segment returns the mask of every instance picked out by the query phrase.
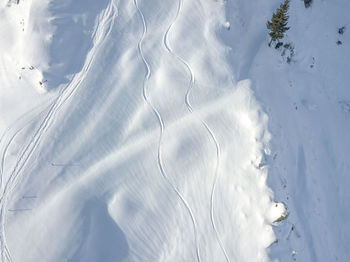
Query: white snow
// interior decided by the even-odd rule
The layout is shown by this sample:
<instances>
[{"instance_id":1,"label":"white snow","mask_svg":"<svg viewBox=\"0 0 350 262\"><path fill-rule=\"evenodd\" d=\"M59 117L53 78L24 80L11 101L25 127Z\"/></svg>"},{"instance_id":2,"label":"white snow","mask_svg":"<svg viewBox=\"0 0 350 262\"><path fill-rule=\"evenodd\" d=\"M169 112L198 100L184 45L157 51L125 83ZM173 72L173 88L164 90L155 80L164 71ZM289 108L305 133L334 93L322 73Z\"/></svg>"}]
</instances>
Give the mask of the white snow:
<instances>
[{"instance_id":1,"label":"white snow","mask_svg":"<svg viewBox=\"0 0 350 262\"><path fill-rule=\"evenodd\" d=\"M290 28L287 38L293 45L295 53L289 65L280 51L266 45L269 40L265 23L279 5L280 1L148 0L20 0L18 5L11 1L0 5L0 197L0 233L1 261L69 261L73 262L143 261L348 261L350 236L348 191L350 103L348 80L350 32L338 35L337 28L350 24L347 14L350 6L345 0L315 2L306 10L302 1L291 1Z\"/></svg>"},{"instance_id":2,"label":"white snow","mask_svg":"<svg viewBox=\"0 0 350 262\"><path fill-rule=\"evenodd\" d=\"M269 166L268 184L275 193L275 199L285 203L289 217L275 231L278 242L270 246L270 258L282 261L348 261L350 256L349 249L350 240L349 205L349 151L350 145L349 132L350 128L348 102L350 97L349 88L349 77L350 33L345 31L343 35L338 34L338 28L350 26L349 16L350 2L340 1L314 1L311 8L305 9L302 1L292 1L289 13L290 18L286 41L291 41L295 49L295 55L290 64L286 64L286 57L282 58L279 51L267 47L266 22L271 17L271 13L279 6L280 1L259 1L253 9L249 2L237 1L227 1L227 16L231 24L231 31L222 30L221 38L230 47L229 58L238 80L249 77L258 100L262 102L263 108L269 117L269 129L271 133L271 154L266 161ZM343 45L336 45L337 40L341 40Z\"/></svg>"}]
</instances>

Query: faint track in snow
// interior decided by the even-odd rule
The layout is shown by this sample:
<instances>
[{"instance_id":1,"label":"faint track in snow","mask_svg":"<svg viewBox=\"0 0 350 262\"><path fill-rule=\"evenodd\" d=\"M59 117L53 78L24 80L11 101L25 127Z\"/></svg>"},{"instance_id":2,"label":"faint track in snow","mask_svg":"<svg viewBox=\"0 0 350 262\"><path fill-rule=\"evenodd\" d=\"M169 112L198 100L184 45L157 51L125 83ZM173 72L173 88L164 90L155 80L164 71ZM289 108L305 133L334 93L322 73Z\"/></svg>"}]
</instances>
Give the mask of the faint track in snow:
<instances>
[{"instance_id":1,"label":"faint track in snow","mask_svg":"<svg viewBox=\"0 0 350 262\"><path fill-rule=\"evenodd\" d=\"M138 50L141 57L146 68L146 73L143 84L143 97L145 101L149 106L153 112L156 116L159 123L160 129L160 134L158 144L158 151L157 162L161 173L163 177L183 203L190 215L193 226L194 234L195 238L196 250L197 262L201 262L200 257L198 245L196 226L196 223L194 218L193 213L189 205L185 199L176 187L170 180L167 175L165 171L162 163L161 152L161 144L164 131L164 123L160 114L150 101L147 95L146 85L151 75L151 69L143 53L142 46L143 41L147 32L147 27L144 15L143 14L138 5L137 0L134 0L134 4L142 20L143 26L143 33L140 40L138 44Z\"/></svg>"},{"instance_id":2,"label":"faint track in snow","mask_svg":"<svg viewBox=\"0 0 350 262\"><path fill-rule=\"evenodd\" d=\"M227 262L230 262L230 260L225 249L217 229L214 216L214 199L216 186L218 178L218 174L220 162L220 147L218 142L213 132L205 121L201 119L199 119L202 124L205 128L209 134L215 145L216 151L216 157L217 159L215 168L214 179L212 188L211 192L210 207L210 215L212 226L216 236L219 245L224 255ZM189 86L185 96L185 103L187 108L190 113L193 113L193 109L189 99L190 92L195 84L195 77L192 69L188 62L180 56L174 52L170 46L168 39L169 32L175 23L178 18L182 8L183 0L178 0L178 7L177 12L173 21L167 30L164 36L163 41L164 45L168 52L181 62L186 68L190 75Z\"/></svg>"},{"instance_id":3,"label":"faint track in snow","mask_svg":"<svg viewBox=\"0 0 350 262\"><path fill-rule=\"evenodd\" d=\"M22 131L24 127L16 131L12 137L10 139L6 145L3 152L1 160L1 166L0 170L1 176L0 191L2 188L2 186L3 176L2 176L4 172L5 160L7 154L7 150L8 150L12 142L18 134ZM1 198L0 200L1 202Z\"/></svg>"},{"instance_id":4,"label":"faint track in snow","mask_svg":"<svg viewBox=\"0 0 350 262\"><path fill-rule=\"evenodd\" d=\"M7 208L7 201L12 191L16 186L21 172L40 142L41 138L54 120L54 116L62 105L69 99L80 85L89 69L96 54L96 49L111 32L114 21L117 14L116 10L116 6L112 0L105 10L104 15L101 17L100 22L96 27L92 35L92 39L96 41L95 46L91 53L88 54L87 61L80 73L67 85L61 89L57 97L55 98L43 120L25 148L24 149L17 160L15 165L11 173L4 186L3 194L0 199L0 237L1 257L1 261L5 262L6 261L12 262L11 254L8 248L5 231L5 224ZM12 141L19 131L12 137L11 141ZM4 164L4 155L2 162L2 169ZM109 30L105 30L108 25L109 23ZM102 37L103 38L98 38L97 36ZM105 35L102 34L106 31Z\"/></svg>"},{"instance_id":5,"label":"faint track in snow","mask_svg":"<svg viewBox=\"0 0 350 262\"><path fill-rule=\"evenodd\" d=\"M24 123L23 124L21 120L25 118L26 117L34 111L46 105L47 104L45 104L36 107L25 113L14 121L3 133L0 139L0 151L2 148L1 146L3 142L6 138L12 129L15 129L16 125L19 128L13 133L11 137L6 143L4 150L2 150L2 153L0 165L0 193L2 189L2 187L4 170L5 160L8 148L9 148L12 142L17 135L21 131L29 124L35 120L38 116L46 110L40 111L36 116L32 118L28 121Z\"/></svg>"}]
</instances>

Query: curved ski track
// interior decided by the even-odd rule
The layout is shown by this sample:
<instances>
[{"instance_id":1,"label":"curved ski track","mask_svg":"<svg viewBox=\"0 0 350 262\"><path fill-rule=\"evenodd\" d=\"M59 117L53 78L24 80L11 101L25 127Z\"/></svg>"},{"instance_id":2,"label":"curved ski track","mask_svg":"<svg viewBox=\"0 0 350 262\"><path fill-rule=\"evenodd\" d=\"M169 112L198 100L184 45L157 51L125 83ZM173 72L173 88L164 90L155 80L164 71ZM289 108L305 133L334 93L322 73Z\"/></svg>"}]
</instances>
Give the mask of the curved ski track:
<instances>
[{"instance_id":1,"label":"curved ski track","mask_svg":"<svg viewBox=\"0 0 350 262\"><path fill-rule=\"evenodd\" d=\"M147 27L144 15L143 14L138 5L137 0L134 0L134 4L142 20L143 26L143 33L141 38L138 44L139 53L146 67L147 72L146 73L143 84L143 97L145 101L150 107L156 116L160 126L160 135L158 143L158 153L157 160L160 171L164 179L175 192L176 194L183 203L189 214L191 218L193 226L195 240L197 261L199 262L201 261L200 256L198 244L197 233L197 228L195 219L192 211L189 205L185 199L176 187L170 180L167 175L165 171L162 163L161 152L161 144L164 131L164 123L160 114L150 101L147 95L146 88L146 84L149 79L151 75L151 70L150 66L144 56L142 48L142 44L144 39L147 32Z\"/></svg>"},{"instance_id":2,"label":"curved ski track","mask_svg":"<svg viewBox=\"0 0 350 262\"><path fill-rule=\"evenodd\" d=\"M223 253L227 262L231 262L229 258L222 242L215 223L214 214L214 200L215 190L218 178L218 174L220 162L220 147L218 142L213 132L209 127L205 121L201 119L199 119L202 124L205 128L214 142L216 149L216 156L217 158L214 176L214 180L211 193L210 211L210 215L212 226L214 230L218 243ZM193 109L189 99L190 92L195 84L195 77L192 69L190 65L180 56L174 52L170 46L168 39L169 32L175 23L178 18L182 8L183 0L178 0L178 7L177 12L173 21L168 28L164 36L163 41L165 47L168 52L172 55L179 61L182 63L189 73L190 77L189 86L185 96L185 103L187 108L190 113L193 113Z\"/></svg>"},{"instance_id":3,"label":"curved ski track","mask_svg":"<svg viewBox=\"0 0 350 262\"><path fill-rule=\"evenodd\" d=\"M80 85L86 74L87 73L96 54L97 47L102 43L111 32L117 12L117 8L113 0L111 0L99 22L98 26L96 26L92 35L92 39L97 40L95 47L89 55L88 54L87 60L81 72L76 75L70 83L61 89L57 97L53 102L43 120L29 142L20 155L10 175L5 184L3 193L0 199L0 237L1 261L6 262L4 261L12 262L11 254L7 246L5 230L5 222L7 210L7 200L13 190L16 186L19 179L19 175L40 142L41 138L48 129L54 118L55 115L63 105L73 94ZM21 130L18 130L11 140L11 142L16 135ZM97 36L103 36L100 40ZM3 154L2 159L6 158ZM9 147L8 143L7 147Z\"/></svg>"}]
</instances>

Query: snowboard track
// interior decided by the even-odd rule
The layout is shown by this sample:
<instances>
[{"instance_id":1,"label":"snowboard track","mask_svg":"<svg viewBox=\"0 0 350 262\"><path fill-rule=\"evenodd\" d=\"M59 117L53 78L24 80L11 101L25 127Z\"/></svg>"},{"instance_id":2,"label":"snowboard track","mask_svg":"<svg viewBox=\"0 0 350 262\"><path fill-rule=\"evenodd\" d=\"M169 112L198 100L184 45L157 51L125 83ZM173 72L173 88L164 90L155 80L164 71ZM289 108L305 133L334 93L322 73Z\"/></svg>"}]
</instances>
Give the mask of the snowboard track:
<instances>
[{"instance_id":1,"label":"snowboard track","mask_svg":"<svg viewBox=\"0 0 350 262\"><path fill-rule=\"evenodd\" d=\"M40 142L42 137L55 119L54 117L61 107L71 98L82 82L86 74L89 70L99 45L101 45L110 33L112 29L117 12L117 8L113 0L111 0L99 22L98 25L94 29L92 36L93 41L97 39L96 44L94 41L95 48L91 50L92 52L88 54L86 63L80 73L79 73L73 78L71 82L61 89L49 108L48 111L43 120L18 158L14 167L9 177L4 185L4 189L0 198L0 237L1 261L6 262L6 261L11 262L13 261L11 254L6 241L5 227L7 208L7 200L16 186L20 178L21 172L33 154ZM20 131L19 129L11 139L11 143L14 138ZM103 33L101 40L96 37L97 35ZM2 169L4 164L2 160ZM5 147L9 148L10 144ZM1 157L4 159L5 155Z\"/></svg>"},{"instance_id":2,"label":"snowboard track","mask_svg":"<svg viewBox=\"0 0 350 262\"><path fill-rule=\"evenodd\" d=\"M134 0L134 4L141 18L143 25L143 32L139 42L138 43L138 50L141 57L146 68L146 72L143 84L143 98L148 105L152 110L156 117L159 123L160 129L160 133L158 142L157 163L162 176L166 182L173 190L179 198L184 205L188 212L190 216L193 225L195 245L196 245L196 256L197 262L201 262L198 243L197 234L197 230L196 221L194 217L193 213L189 205L185 199L177 188L171 181L167 175L164 168L163 161L162 163L161 146L162 140L165 127L163 120L159 112L151 102L148 97L146 87L147 83L151 76L151 68L149 64L145 58L143 51L142 46L143 41L147 33L147 26L145 18L140 8L139 8L137 0Z\"/></svg>"},{"instance_id":3,"label":"snowboard track","mask_svg":"<svg viewBox=\"0 0 350 262\"><path fill-rule=\"evenodd\" d=\"M224 255L227 262L230 262L230 260L224 246L217 229L214 216L214 201L215 191L219 175L220 157L220 147L214 133L208 125L203 119L199 119L202 124L205 128L212 140L215 145L216 151L216 162L214 174L214 179L211 192L210 203L210 217L213 229L215 233L216 238L221 249ZM188 88L185 97L185 103L187 108L190 113L193 113L193 108L190 102L189 97L193 87L195 86L195 76L193 71L189 63L183 58L179 55L173 51L169 43L168 36L171 29L176 22L181 12L181 9L183 4L183 0L178 0L178 7L177 12L173 21L168 28L164 36L163 41L165 47L168 52L172 55L179 61L180 61L189 73L190 77Z\"/></svg>"}]
</instances>

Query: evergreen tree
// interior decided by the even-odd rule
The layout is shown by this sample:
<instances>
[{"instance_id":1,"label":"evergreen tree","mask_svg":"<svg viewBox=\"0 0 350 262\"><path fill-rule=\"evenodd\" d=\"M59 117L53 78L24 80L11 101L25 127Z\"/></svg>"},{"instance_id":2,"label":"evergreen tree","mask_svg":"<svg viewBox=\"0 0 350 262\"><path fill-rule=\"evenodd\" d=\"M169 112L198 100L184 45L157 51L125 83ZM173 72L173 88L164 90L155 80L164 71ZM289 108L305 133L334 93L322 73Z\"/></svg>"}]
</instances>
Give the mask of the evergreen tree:
<instances>
[{"instance_id":1,"label":"evergreen tree","mask_svg":"<svg viewBox=\"0 0 350 262\"><path fill-rule=\"evenodd\" d=\"M287 26L289 15L288 17L288 12L290 0L285 0L276 11L273 15L271 21L267 21L267 28L270 30L269 35L271 38L269 45L270 47L272 42L278 41L284 37L284 33L290 28Z\"/></svg>"}]
</instances>

